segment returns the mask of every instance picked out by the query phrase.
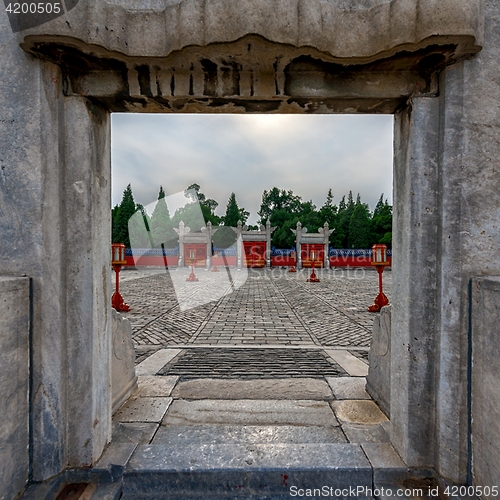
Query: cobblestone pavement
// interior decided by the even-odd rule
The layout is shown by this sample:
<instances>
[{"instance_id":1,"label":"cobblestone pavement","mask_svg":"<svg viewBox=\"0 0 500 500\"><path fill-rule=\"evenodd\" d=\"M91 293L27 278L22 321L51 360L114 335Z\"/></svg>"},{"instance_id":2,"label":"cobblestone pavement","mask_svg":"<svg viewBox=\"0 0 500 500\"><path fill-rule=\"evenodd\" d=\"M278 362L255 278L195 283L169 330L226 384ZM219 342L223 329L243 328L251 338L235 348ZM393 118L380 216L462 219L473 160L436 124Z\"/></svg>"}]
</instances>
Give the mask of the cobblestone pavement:
<instances>
[{"instance_id":1,"label":"cobblestone pavement","mask_svg":"<svg viewBox=\"0 0 500 500\"><path fill-rule=\"evenodd\" d=\"M296 377L322 378L326 376L348 376L345 371L321 350L299 349L256 349L228 348L224 349L202 348L183 350L181 354L163 368L158 375L173 375L180 376L182 380L197 378L249 379L278 377L283 378Z\"/></svg>"},{"instance_id":2,"label":"cobblestone pavement","mask_svg":"<svg viewBox=\"0 0 500 500\"><path fill-rule=\"evenodd\" d=\"M159 346L241 346L334 347L369 348L374 314L366 312L378 291L378 279L375 269L358 269L336 268L329 270L318 270L321 283L307 283L308 270L288 274L286 269L274 268L270 270L248 270L248 279L240 278L239 288L232 292L220 280L221 273L212 273L197 269L199 282L190 283L180 291L174 287L173 279L185 280L190 271L183 269L173 270L171 274L164 271L122 271L121 293L132 308L127 315L132 324L134 343L143 348ZM390 300L391 270L384 273L384 291ZM182 310L192 304L202 303L212 290L215 301Z\"/></svg>"}]
</instances>

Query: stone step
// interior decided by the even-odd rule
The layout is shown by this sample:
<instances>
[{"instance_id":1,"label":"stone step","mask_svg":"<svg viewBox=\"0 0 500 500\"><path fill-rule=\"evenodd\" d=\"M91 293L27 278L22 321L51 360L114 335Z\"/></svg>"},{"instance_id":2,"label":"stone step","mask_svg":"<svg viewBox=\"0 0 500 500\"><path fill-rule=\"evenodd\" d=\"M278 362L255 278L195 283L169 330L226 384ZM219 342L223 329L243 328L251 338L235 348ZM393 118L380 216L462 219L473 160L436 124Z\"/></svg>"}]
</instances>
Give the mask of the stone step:
<instances>
[{"instance_id":1,"label":"stone step","mask_svg":"<svg viewBox=\"0 0 500 500\"><path fill-rule=\"evenodd\" d=\"M327 443L279 444L198 444L175 447L160 445L139 445L127 464L123 478L122 500L213 499L275 500L308 495L305 490L326 488L330 497L367 498L363 493L355 495L352 488L370 488L372 484L372 467L359 445L344 443Z\"/></svg>"},{"instance_id":2,"label":"stone step","mask_svg":"<svg viewBox=\"0 0 500 500\"><path fill-rule=\"evenodd\" d=\"M189 445L220 444L301 444L326 443L344 443L348 442L340 427L301 426L293 425L247 425L243 426L233 425L177 425L175 426L160 426L151 444L173 447L183 447Z\"/></svg>"}]
</instances>

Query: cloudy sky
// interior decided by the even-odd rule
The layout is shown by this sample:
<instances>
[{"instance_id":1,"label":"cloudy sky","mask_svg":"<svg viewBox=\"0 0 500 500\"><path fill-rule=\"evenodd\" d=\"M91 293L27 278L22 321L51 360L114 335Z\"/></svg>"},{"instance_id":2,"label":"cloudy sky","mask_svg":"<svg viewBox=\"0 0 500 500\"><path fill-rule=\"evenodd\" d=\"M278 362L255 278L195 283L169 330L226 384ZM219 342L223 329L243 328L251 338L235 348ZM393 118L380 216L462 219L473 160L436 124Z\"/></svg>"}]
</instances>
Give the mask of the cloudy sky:
<instances>
[{"instance_id":1,"label":"cloudy sky","mask_svg":"<svg viewBox=\"0 0 500 500\"><path fill-rule=\"evenodd\" d=\"M332 188L335 204L351 190L373 209L381 193L392 202L393 115L260 115L112 114L112 187L113 205L119 203L124 189L130 182L137 203L147 205L155 201L161 184L168 196L180 192L193 183L200 184L202 193L220 203L215 213L223 215L231 192L235 192L238 204L250 212L249 223L256 223L263 190L275 187L292 191L306 200L312 200L319 208L324 202L329 188Z\"/></svg>"}]
</instances>

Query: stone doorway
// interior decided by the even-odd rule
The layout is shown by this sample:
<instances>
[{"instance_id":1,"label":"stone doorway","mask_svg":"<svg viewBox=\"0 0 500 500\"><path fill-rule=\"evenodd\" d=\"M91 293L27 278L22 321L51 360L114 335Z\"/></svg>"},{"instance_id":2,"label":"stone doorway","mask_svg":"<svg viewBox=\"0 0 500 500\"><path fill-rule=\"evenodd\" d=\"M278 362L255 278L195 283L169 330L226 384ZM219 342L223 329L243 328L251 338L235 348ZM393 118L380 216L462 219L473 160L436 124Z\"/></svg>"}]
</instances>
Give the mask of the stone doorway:
<instances>
[{"instance_id":1,"label":"stone doorway","mask_svg":"<svg viewBox=\"0 0 500 500\"><path fill-rule=\"evenodd\" d=\"M252 16L228 6L231 22L217 22L217 11L168 7L159 13L133 12L133 8L96 0L90 10L84 1L73 8L71 19L57 19L23 33L22 39L8 38L8 64L23 90L40 104L36 108L15 106L17 119L27 126L12 131L15 137L33 138L27 157L14 148L13 159L22 159L23 172L33 180L35 201L14 209L16 220L33 220L35 229L27 238L23 254L8 237L4 239L5 254L15 256L9 271L33 275L33 331L44 333L34 336L31 406L31 480L43 480L69 467L84 467L96 462L111 435L109 380L110 334L108 262L109 211L109 111L214 112L382 112L395 114L395 249L400 257L393 263L401 279L394 283L392 365L396 371L390 388L396 403L391 409L391 442L409 465L432 467L443 477L464 483L469 465L468 444L467 389L468 281L471 276L493 271L491 243L479 233L473 243L466 239L479 222L489 219L489 213L471 201L475 188L460 175L462 159L474 171L471 178L483 178L474 165L481 154L474 144L476 126L486 130L480 110L487 114L488 97L478 103L471 95L482 95L493 60L496 36L490 26L499 13L493 5L449 0L440 7L441 16L436 16L435 2L423 0L402 15L402 1L341 2L306 2L301 15L287 3L251 8ZM479 51L484 36L488 50L472 61L463 61ZM195 52L204 58L190 64ZM16 196L5 199L14 208ZM469 212L461 212L464 198ZM51 258L41 258L41 248ZM19 51L19 42L30 57ZM9 87L8 96L18 92Z\"/></svg>"},{"instance_id":2,"label":"stone doorway","mask_svg":"<svg viewBox=\"0 0 500 500\"><path fill-rule=\"evenodd\" d=\"M139 389L114 417L113 441L104 459L112 454L113 448L128 443L139 444L130 461L143 462L136 459L147 445L177 450L180 459L186 453L214 445L250 446L261 445L290 446L290 454L297 454L296 445L312 447L316 444L350 444L345 453L361 453L360 442L372 453L382 450L393 457L393 468L403 468L388 440L388 420L374 406L364 388L373 318L366 310L376 294L377 278L372 269L339 268L331 271L316 269L322 280L320 284L306 284L309 268L295 275L278 266L267 270L249 270L241 286L230 295L204 305L184 310L177 305L177 300L196 301L192 294L201 295L216 275L202 268L195 271L201 282L190 283L180 296L172 281L180 274L186 277L189 271L180 267L168 269L140 269L122 272L121 288L133 310L124 316L132 322L132 333L138 356ZM358 466L371 467L358 455ZM391 273L386 273L386 286L389 291ZM230 453L236 450L218 449L219 454ZM338 420L334 414L334 410L347 420ZM142 175L149 176L142 163ZM346 417L341 410L350 407Z\"/></svg>"}]
</instances>

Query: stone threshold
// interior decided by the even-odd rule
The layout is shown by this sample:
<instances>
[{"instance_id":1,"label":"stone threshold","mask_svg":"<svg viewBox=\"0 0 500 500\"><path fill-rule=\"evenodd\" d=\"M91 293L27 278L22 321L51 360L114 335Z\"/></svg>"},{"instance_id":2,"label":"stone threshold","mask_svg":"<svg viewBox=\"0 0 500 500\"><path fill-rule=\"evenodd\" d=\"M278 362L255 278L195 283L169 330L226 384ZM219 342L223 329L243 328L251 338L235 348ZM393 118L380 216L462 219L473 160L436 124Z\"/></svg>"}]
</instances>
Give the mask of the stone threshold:
<instances>
[{"instance_id":1,"label":"stone threshold","mask_svg":"<svg viewBox=\"0 0 500 500\"><path fill-rule=\"evenodd\" d=\"M375 490L391 492L378 498L391 498L398 489L420 488L424 494L418 497L411 495L397 495L402 500L426 499L429 487L434 487L439 479L433 470L407 468L389 443L371 443L355 444L345 443L226 445L192 445L179 448L163 445L112 444L93 469L68 470L48 482L30 485L20 500L125 500L214 499L280 500L298 496L299 490L310 490L327 487L324 491L347 490L339 498L371 499ZM68 485L83 486L81 496L63 494Z\"/></svg>"}]
</instances>

